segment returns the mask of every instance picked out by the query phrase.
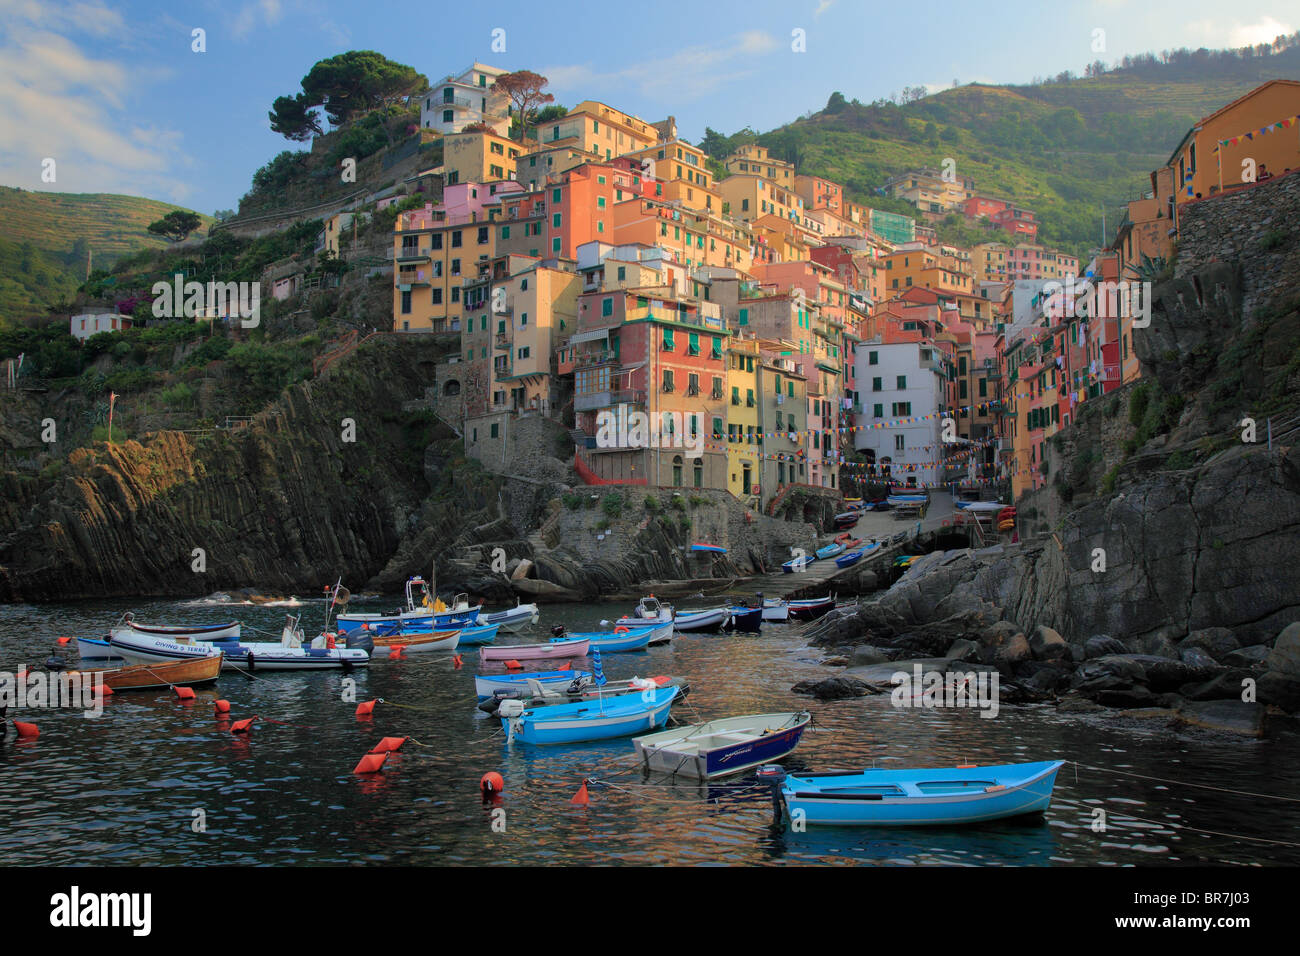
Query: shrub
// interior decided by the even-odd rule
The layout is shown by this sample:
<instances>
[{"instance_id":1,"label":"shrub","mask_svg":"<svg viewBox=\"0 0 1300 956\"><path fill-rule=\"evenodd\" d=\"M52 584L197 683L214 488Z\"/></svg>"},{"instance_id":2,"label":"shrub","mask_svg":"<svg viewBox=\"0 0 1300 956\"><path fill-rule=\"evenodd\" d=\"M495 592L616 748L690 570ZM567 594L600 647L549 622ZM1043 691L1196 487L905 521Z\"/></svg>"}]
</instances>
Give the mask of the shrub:
<instances>
[{"instance_id":1,"label":"shrub","mask_svg":"<svg viewBox=\"0 0 1300 956\"><path fill-rule=\"evenodd\" d=\"M1150 398L1150 387L1148 383L1142 383L1135 387L1132 394L1129 409L1129 423L1135 427L1140 426L1146 411Z\"/></svg>"},{"instance_id":2,"label":"shrub","mask_svg":"<svg viewBox=\"0 0 1300 956\"><path fill-rule=\"evenodd\" d=\"M159 394L159 400L165 405L169 407L188 408L193 406L197 394L195 389L187 383L181 382L169 388L163 389Z\"/></svg>"},{"instance_id":3,"label":"shrub","mask_svg":"<svg viewBox=\"0 0 1300 956\"><path fill-rule=\"evenodd\" d=\"M685 511L687 507L686 500L679 495L675 494L671 500L671 506L678 511Z\"/></svg>"},{"instance_id":4,"label":"shrub","mask_svg":"<svg viewBox=\"0 0 1300 956\"><path fill-rule=\"evenodd\" d=\"M702 496L695 495L691 495L689 499L689 503L692 508L696 508L708 504L708 499Z\"/></svg>"},{"instance_id":5,"label":"shrub","mask_svg":"<svg viewBox=\"0 0 1300 956\"><path fill-rule=\"evenodd\" d=\"M1100 494L1108 496L1113 494L1119 471L1119 464L1109 470L1103 477L1100 488Z\"/></svg>"},{"instance_id":6,"label":"shrub","mask_svg":"<svg viewBox=\"0 0 1300 956\"><path fill-rule=\"evenodd\" d=\"M643 503L645 510L653 514L659 510L659 501L653 496L646 496Z\"/></svg>"},{"instance_id":7,"label":"shrub","mask_svg":"<svg viewBox=\"0 0 1300 956\"><path fill-rule=\"evenodd\" d=\"M603 512L610 518L618 518L621 514L623 502L622 496L615 492L609 492L604 497L601 503Z\"/></svg>"},{"instance_id":8,"label":"shrub","mask_svg":"<svg viewBox=\"0 0 1300 956\"><path fill-rule=\"evenodd\" d=\"M563 504L570 510L576 511L581 507L583 499L581 495L570 493L565 493L561 499Z\"/></svg>"}]
</instances>

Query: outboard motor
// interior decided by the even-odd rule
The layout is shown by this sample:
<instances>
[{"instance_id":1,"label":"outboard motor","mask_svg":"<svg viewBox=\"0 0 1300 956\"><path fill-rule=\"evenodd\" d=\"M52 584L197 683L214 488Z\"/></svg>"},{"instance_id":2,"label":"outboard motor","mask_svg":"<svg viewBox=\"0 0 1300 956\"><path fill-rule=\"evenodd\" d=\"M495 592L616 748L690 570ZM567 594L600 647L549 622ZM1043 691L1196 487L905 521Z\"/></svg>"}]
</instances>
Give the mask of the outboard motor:
<instances>
[{"instance_id":1,"label":"outboard motor","mask_svg":"<svg viewBox=\"0 0 1300 956\"><path fill-rule=\"evenodd\" d=\"M346 649L360 649L364 650L369 654L373 654L374 650L374 642L371 636L366 632L359 629L355 629L348 632L345 642Z\"/></svg>"},{"instance_id":2,"label":"outboard motor","mask_svg":"<svg viewBox=\"0 0 1300 956\"><path fill-rule=\"evenodd\" d=\"M558 624L552 627L551 631L552 637L562 637L566 632L566 627L562 624Z\"/></svg>"}]
</instances>

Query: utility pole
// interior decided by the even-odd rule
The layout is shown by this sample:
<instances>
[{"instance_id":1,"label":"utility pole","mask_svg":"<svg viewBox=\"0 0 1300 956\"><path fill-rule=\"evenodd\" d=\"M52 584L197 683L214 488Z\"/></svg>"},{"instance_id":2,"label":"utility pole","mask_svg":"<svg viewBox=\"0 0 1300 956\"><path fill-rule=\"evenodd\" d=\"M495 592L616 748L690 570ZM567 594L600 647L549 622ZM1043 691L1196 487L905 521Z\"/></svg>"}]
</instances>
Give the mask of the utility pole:
<instances>
[{"instance_id":1,"label":"utility pole","mask_svg":"<svg viewBox=\"0 0 1300 956\"><path fill-rule=\"evenodd\" d=\"M86 272L85 281L89 281L91 269L93 251L88 245Z\"/></svg>"}]
</instances>

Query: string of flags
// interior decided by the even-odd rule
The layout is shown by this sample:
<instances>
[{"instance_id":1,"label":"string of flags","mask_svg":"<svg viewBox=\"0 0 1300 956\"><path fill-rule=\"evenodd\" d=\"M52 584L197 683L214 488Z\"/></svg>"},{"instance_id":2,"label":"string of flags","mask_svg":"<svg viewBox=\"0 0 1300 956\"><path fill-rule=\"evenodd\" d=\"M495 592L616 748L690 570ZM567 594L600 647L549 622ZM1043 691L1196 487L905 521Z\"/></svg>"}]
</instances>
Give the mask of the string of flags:
<instances>
[{"instance_id":1,"label":"string of flags","mask_svg":"<svg viewBox=\"0 0 1300 956\"><path fill-rule=\"evenodd\" d=\"M1252 141L1256 135L1263 136L1275 130L1288 129L1300 123L1300 115L1295 115L1244 133L1218 141L1211 152L1214 153L1225 147L1238 145L1242 141Z\"/></svg>"}]
</instances>

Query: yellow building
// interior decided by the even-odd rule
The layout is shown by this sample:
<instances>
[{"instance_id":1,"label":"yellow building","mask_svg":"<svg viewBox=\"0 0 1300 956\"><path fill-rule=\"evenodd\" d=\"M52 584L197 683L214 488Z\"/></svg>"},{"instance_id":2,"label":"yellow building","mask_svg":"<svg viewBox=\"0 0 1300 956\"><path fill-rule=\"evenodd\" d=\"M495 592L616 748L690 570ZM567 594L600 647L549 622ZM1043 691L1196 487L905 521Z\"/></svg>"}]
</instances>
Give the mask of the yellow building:
<instances>
[{"instance_id":1,"label":"yellow building","mask_svg":"<svg viewBox=\"0 0 1300 956\"><path fill-rule=\"evenodd\" d=\"M516 163L520 153L519 144L503 136L490 132L461 132L443 136L443 150L444 184L449 185L468 182L482 183L516 178Z\"/></svg>"},{"instance_id":2,"label":"yellow building","mask_svg":"<svg viewBox=\"0 0 1300 956\"><path fill-rule=\"evenodd\" d=\"M596 101L583 101L561 118L542 125L535 131L541 147L572 146L606 160L654 145L659 139L659 131L651 124Z\"/></svg>"},{"instance_id":3,"label":"yellow building","mask_svg":"<svg viewBox=\"0 0 1300 956\"><path fill-rule=\"evenodd\" d=\"M802 454L801 436L807 429L807 392L805 379L795 371L795 361L785 356L789 343L764 340L759 343L762 361L758 371L758 390L760 398L760 420L764 437L762 447L764 453L760 471L761 496L764 506L787 484L806 482L806 454Z\"/></svg>"},{"instance_id":4,"label":"yellow building","mask_svg":"<svg viewBox=\"0 0 1300 956\"><path fill-rule=\"evenodd\" d=\"M516 160L516 179L527 188L532 187L538 189L550 184L560 182L564 172L598 159L594 152L588 152L575 144L530 148Z\"/></svg>"},{"instance_id":5,"label":"yellow building","mask_svg":"<svg viewBox=\"0 0 1300 956\"><path fill-rule=\"evenodd\" d=\"M792 191L796 188L796 178L793 164L771 157L766 147L755 144L748 144L740 147L732 154L725 159L723 165L729 175L741 174L752 175L768 179L782 188Z\"/></svg>"},{"instance_id":6,"label":"yellow building","mask_svg":"<svg viewBox=\"0 0 1300 956\"><path fill-rule=\"evenodd\" d=\"M727 489L742 500L759 493L755 490L760 484L763 452L759 392L759 374L762 362L755 339L732 339L727 350L727 403L726 409Z\"/></svg>"},{"instance_id":7,"label":"yellow building","mask_svg":"<svg viewBox=\"0 0 1300 956\"><path fill-rule=\"evenodd\" d=\"M556 394L552 365L553 351L564 346L576 328L577 297L582 290L582 281L576 272L544 267L517 257L511 257L517 272L491 281L488 309L479 319L492 335L491 354L493 358L490 403L492 411L532 409L548 415L553 410Z\"/></svg>"},{"instance_id":8,"label":"yellow building","mask_svg":"<svg viewBox=\"0 0 1300 956\"><path fill-rule=\"evenodd\" d=\"M434 220L431 208L400 213L394 227L393 330L401 332L459 332L463 311L462 292L465 279L478 277L482 265L495 256L495 224L482 222L452 225Z\"/></svg>"},{"instance_id":9,"label":"yellow building","mask_svg":"<svg viewBox=\"0 0 1300 956\"><path fill-rule=\"evenodd\" d=\"M734 218L747 222L753 222L766 215L771 215L800 224L806 228L803 200L791 189L780 185L771 179L752 174L739 173L730 175L717 184L717 190L722 196L725 211Z\"/></svg>"}]
</instances>

